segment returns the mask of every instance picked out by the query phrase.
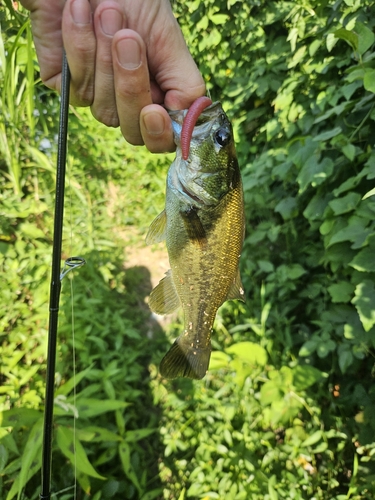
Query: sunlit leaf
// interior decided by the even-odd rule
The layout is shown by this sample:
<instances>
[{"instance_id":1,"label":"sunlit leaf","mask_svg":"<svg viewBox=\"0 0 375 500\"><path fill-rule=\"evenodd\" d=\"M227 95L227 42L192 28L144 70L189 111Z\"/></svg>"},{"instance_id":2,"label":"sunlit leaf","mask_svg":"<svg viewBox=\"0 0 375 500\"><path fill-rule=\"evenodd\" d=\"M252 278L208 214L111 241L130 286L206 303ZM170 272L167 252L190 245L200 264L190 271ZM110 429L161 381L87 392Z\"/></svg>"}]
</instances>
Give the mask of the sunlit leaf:
<instances>
[{"instance_id":1,"label":"sunlit leaf","mask_svg":"<svg viewBox=\"0 0 375 500\"><path fill-rule=\"evenodd\" d=\"M267 353L263 347L257 344L250 342L240 342L229 347L225 350L228 354L235 355L239 358L249 363L256 364L263 366L266 364L268 358Z\"/></svg>"},{"instance_id":2,"label":"sunlit leaf","mask_svg":"<svg viewBox=\"0 0 375 500\"><path fill-rule=\"evenodd\" d=\"M355 296L352 301L356 308L364 329L368 332L375 324L375 286L373 282L368 280L364 280L363 282L358 284L355 290Z\"/></svg>"}]
</instances>

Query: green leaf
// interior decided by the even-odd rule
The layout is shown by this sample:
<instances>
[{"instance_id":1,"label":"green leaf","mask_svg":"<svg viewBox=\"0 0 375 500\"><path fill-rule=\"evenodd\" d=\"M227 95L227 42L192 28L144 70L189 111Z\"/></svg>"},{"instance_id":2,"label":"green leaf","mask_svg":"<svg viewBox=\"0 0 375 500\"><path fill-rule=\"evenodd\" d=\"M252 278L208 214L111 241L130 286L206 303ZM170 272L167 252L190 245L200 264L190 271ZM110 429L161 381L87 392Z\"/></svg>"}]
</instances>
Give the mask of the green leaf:
<instances>
[{"instance_id":1,"label":"green leaf","mask_svg":"<svg viewBox=\"0 0 375 500\"><path fill-rule=\"evenodd\" d=\"M375 249L368 247L366 247L357 254L354 258L349 264L353 268L361 272L375 272Z\"/></svg>"},{"instance_id":2,"label":"green leaf","mask_svg":"<svg viewBox=\"0 0 375 500\"><path fill-rule=\"evenodd\" d=\"M272 500L279 500L279 497L276 491L270 482L268 483L268 487L269 499Z\"/></svg>"},{"instance_id":3,"label":"green leaf","mask_svg":"<svg viewBox=\"0 0 375 500\"><path fill-rule=\"evenodd\" d=\"M318 430L311 435L304 441L302 442L301 447L309 447L315 444L321 440L323 436L323 434L321 430Z\"/></svg>"},{"instance_id":4,"label":"green leaf","mask_svg":"<svg viewBox=\"0 0 375 500\"><path fill-rule=\"evenodd\" d=\"M115 433L107 429L102 427L92 426L86 426L82 429L77 429L77 437L80 441L95 442L102 442L104 441L108 442L112 442L121 441L122 437Z\"/></svg>"},{"instance_id":5,"label":"green leaf","mask_svg":"<svg viewBox=\"0 0 375 500\"><path fill-rule=\"evenodd\" d=\"M355 156L356 149L355 146L349 143L342 148L343 154L351 161L353 161Z\"/></svg>"},{"instance_id":6,"label":"green leaf","mask_svg":"<svg viewBox=\"0 0 375 500\"><path fill-rule=\"evenodd\" d=\"M286 220L287 220L298 215L297 204L296 198L292 197L287 197L279 202L275 207L275 211L280 213L285 221Z\"/></svg>"},{"instance_id":7,"label":"green leaf","mask_svg":"<svg viewBox=\"0 0 375 500\"><path fill-rule=\"evenodd\" d=\"M274 266L271 261L258 260L257 263L261 271L266 273L270 273L274 271Z\"/></svg>"},{"instance_id":8,"label":"green leaf","mask_svg":"<svg viewBox=\"0 0 375 500\"><path fill-rule=\"evenodd\" d=\"M370 331L375 324L375 286L373 282L369 280L366 280L359 284L358 284L355 290L355 296L351 302L355 305L363 327L366 332Z\"/></svg>"},{"instance_id":9,"label":"green leaf","mask_svg":"<svg viewBox=\"0 0 375 500\"><path fill-rule=\"evenodd\" d=\"M329 205L332 209L335 215L341 215L348 212L353 211L361 200L361 195L354 192L350 192L345 196L341 198L335 199L329 202Z\"/></svg>"},{"instance_id":10,"label":"green leaf","mask_svg":"<svg viewBox=\"0 0 375 500\"><path fill-rule=\"evenodd\" d=\"M303 212L304 217L310 220L317 220L321 219L331 197L331 195L326 195L322 197L320 193L311 198L306 208Z\"/></svg>"},{"instance_id":11,"label":"green leaf","mask_svg":"<svg viewBox=\"0 0 375 500\"><path fill-rule=\"evenodd\" d=\"M5 467L7 463L8 459L8 452L4 445L2 444L0 444L0 474L1 474Z\"/></svg>"},{"instance_id":12,"label":"green leaf","mask_svg":"<svg viewBox=\"0 0 375 500\"><path fill-rule=\"evenodd\" d=\"M371 46L374 42L375 38L374 33L364 24L358 21L357 21L355 25L354 31L358 34L358 51L360 55L363 55Z\"/></svg>"},{"instance_id":13,"label":"green leaf","mask_svg":"<svg viewBox=\"0 0 375 500\"><path fill-rule=\"evenodd\" d=\"M314 353L319 343L319 340L314 338L307 341L302 345L299 352L299 356L304 357L310 356L313 352Z\"/></svg>"},{"instance_id":14,"label":"green leaf","mask_svg":"<svg viewBox=\"0 0 375 500\"><path fill-rule=\"evenodd\" d=\"M86 398L78 398L76 405L75 405L78 411L79 418L88 418L112 411L126 408L131 404L122 401L112 400L109 399L105 400Z\"/></svg>"},{"instance_id":15,"label":"green leaf","mask_svg":"<svg viewBox=\"0 0 375 500\"><path fill-rule=\"evenodd\" d=\"M256 364L260 366L265 366L268 358L266 350L258 344L251 342L240 342L227 348L226 351L228 354L235 355L242 360L247 362L251 364Z\"/></svg>"},{"instance_id":16,"label":"green leaf","mask_svg":"<svg viewBox=\"0 0 375 500\"><path fill-rule=\"evenodd\" d=\"M216 370L224 368L228 368L229 364L229 356L223 352L219 351L213 351L211 355L209 367L210 370Z\"/></svg>"},{"instance_id":17,"label":"green leaf","mask_svg":"<svg viewBox=\"0 0 375 500\"><path fill-rule=\"evenodd\" d=\"M375 188L372 189L365 194L362 199L364 200L370 197L375 195Z\"/></svg>"},{"instance_id":18,"label":"green leaf","mask_svg":"<svg viewBox=\"0 0 375 500\"><path fill-rule=\"evenodd\" d=\"M339 39L340 38L336 37L334 33L329 33L326 38L326 45L328 52L331 52L334 46L335 46Z\"/></svg>"},{"instance_id":19,"label":"green leaf","mask_svg":"<svg viewBox=\"0 0 375 500\"><path fill-rule=\"evenodd\" d=\"M20 224L19 228L23 235L29 238L34 239L40 238L43 239L46 237L45 233L38 227L34 224L32 223L26 222L21 224Z\"/></svg>"},{"instance_id":20,"label":"green leaf","mask_svg":"<svg viewBox=\"0 0 375 500\"><path fill-rule=\"evenodd\" d=\"M157 430L158 429L146 428L144 429L140 429L128 431L126 431L125 436L124 438L126 442L136 442L156 432Z\"/></svg>"},{"instance_id":21,"label":"green leaf","mask_svg":"<svg viewBox=\"0 0 375 500\"><path fill-rule=\"evenodd\" d=\"M334 233L327 244L327 248L333 245L333 244L345 241L351 241L356 248L360 247L364 242L370 231L364 227L369 221L361 217L356 216L352 216L349 220L347 225L343 228Z\"/></svg>"},{"instance_id":22,"label":"green leaf","mask_svg":"<svg viewBox=\"0 0 375 500\"><path fill-rule=\"evenodd\" d=\"M315 154L318 162L319 158L317 153L318 145L313 142L311 138L308 138L304 143L297 141L292 144L289 148L289 157L298 168L302 168L310 158Z\"/></svg>"},{"instance_id":23,"label":"green leaf","mask_svg":"<svg viewBox=\"0 0 375 500\"><path fill-rule=\"evenodd\" d=\"M312 155L306 162L297 176L297 180L300 186L300 191L303 192L310 184L313 186L317 186L325 182L328 177L330 177L333 172L334 163L331 159L326 157L320 163L318 155Z\"/></svg>"},{"instance_id":24,"label":"green leaf","mask_svg":"<svg viewBox=\"0 0 375 500\"><path fill-rule=\"evenodd\" d=\"M297 391L301 391L311 386L321 379L325 375L321 371L314 367L309 365L297 365L293 370L293 384Z\"/></svg>"},{"instance_id":25,"label":"green leaf","mask_svg":"<svg viewBox=\"0 0 375 500\"><path fill-rule=\"evenodd\" d=\"M351 68L348 72L348 76L347 74L346 79L349 83L356 81L357 80L363 81L365 73L365 68L361 67L354 67L354 69Z\"/></svg>"},{"instance_id":26,"label":"green leaf","mask_svg":"<svg viewBox=\"0 0 375 500\"><path fill-rule=\"evenodd\" d=\"M281 264L277 269L277 275L281 282L282 282L290 280L295 280L302 276L302 275L306 274L306 270L299 264L295 264L289 265Z\"/></svg>"},{"instance_id":27,"label":"green leaf","mask_svg":"<svg viewBox=\"0 0 375 500\"><path fill-rule=\"evenodd\" d=\"M65 395L67 396L72 389L79 384L79 383L90 371L94 365L93 364L84 370L76 374L72 377L55 391L55 396L61 395Z\"/></svg>"},{"instance_id":28,"label":"green leaf","mask_svg":"<svg viewBox=\"0 0 375 500\"><path fill-rule=\"evenodd\" d=\"M10 410L4 411L0 413L0 425L3 427L12 427L16 429L20 427L30 427L36 423L40 419L42 412L33 409L23 408L15 408Z\"/></svg>"},{"instance_id":29,"label":"green leaf","mask_svg":"<svg viewBox=\"0 0 375 500\"><path fill-rule=\"evenodd\" d=\"M313 57L322 44L322 40L315 39L310 45L309 48L309 53L310 57Z\"/></svg>"},{"instance_id":30,"label":"green leaf","mask_svg":"<svg viewBox=\"0 0 375 500\"><path fill-rule=\"evenodd\" d=\"M302 46L295 52L291 61L289 62L288 67L289 68L293 68L299 64L303 58L307 50L307 46L303 45L305 46Z\"/></svg>"},{"instance_id":31,"label":"green leaf","mask_svg":"<svg viewBox=\"0 0 375 500\"><path fill-rule=\"evenodd\" d=\"M139 496L142 496L143 490L140 485L138 478L135 472L131 462L130 449L129 444L125 443L121 443L119 446L119 453L123 469L125 474L138 490Z\"/></svg>"},{"instance_id":32,"label":"green leaf","mask_svg":"<svg viewBox=\"0 0 375 500\"><path fill-rule=\"evenodd\" d=\"M339 366L341 370L342 373L346 373L347 370L353 362L354 358L352 353L351 350L350 345L345 344L341 344L338 349L338 358Z\"/></svg>"},{"instance_id":33,"label":"green leaf","mask_svg":"<svg viewBox=\"0 0 375 500\"><path fill-rule=\"evenodd\" d=\"M229 17L228 15L224 14L214 14L209 17L210 21L217 25L225 24L228 21Z\"/></svg>"},{"instance_id":34,"label":"green leaf","mask_svg":"<svg viewBox=\"0 0 375 500\"><path fill-rule=\"evenodd\" d=\"M142 496L140 500L153 500L157 498L161 498L161 496L164 490L164 488L157 488L146 493ZM180 496L181 500L184 500L184 495Z\"/></svg>"},{"instance_id":35,"label":"green leaf","mask_svg":"<svg viewBox=\"0 0 375 500\"><path fill-rule=\"evenodd\" d=\"M375 93L375 69L367 68L365 68L364 81L364 86L366 90Z\"/></svg>"},{"instance_id":36,"label":"green leaf","mask_svg":"<svg viewBox=\"0 0 375 500\"><path fill-rule=\"evenodd\" d=\"M328 287L328 291L332 299L332 302L337 303L347 303L352 299L355 287L355 286L348 282L344 281L341 281L336 284L331 285Z\"/></svg>"},{"instance_id":37,"label":"green leaf","mask_svg":"<svg viewBox=\"0 0 375 500\"><path fill-rule=\"evenodd\" d=\"M351 190L357 186L361 181L364 176L366 176L366 170L368 169L363 169L359 174L348 178L337 188L333 190L333 195L336 197L345 192Z\"/></svg>"},{"instance_id":38,"label":"green leaf","mask_svg":"<svg viewBox=\"0 0 375 500\"><path fill-rule=\"evenodd\" d=\"M278 386L272 381L268 381L262 385L260 393L261 397L260 399L262 405L266 406L282 399L282 395Z\"/></svg>"},{"instance_id":39,"label":"green leaf","mask_svg":"<svg viewBox=\"0 0 375 500\"><path fill-rule=\"evenodd\" d=\"M318 142L323 142L328 140L339 135L342 131L341 127L335 127L334 129L323 132L319 134L313 138L313 141Z\"/></svg>"},{"instance_id":40,"label":"green leaf","mask_svg":"<svg viewBox=\"0 0 375 500\"><path fill-rule=\"evenodd\" d=\"M12 500L16 494L22 491L24 486L20 484L21 479L20 475L18 475L13 483L11 488L7 495L6 500ZM27 475L26 482L41 468L41 461L42 457L40 453L36 455L35 459L32 463Z\"/></svg>"},{"instance_id":41,"label":"green leaf","mask_svg":"<svg viewBox=\"0 0 375 500\"><path fill-rule=\"evenodd\" d=\"M90 494L91 486L90 480L87 474L82 473L81 471L77 470L77 479L78 483L84 492L88 495Z\"/></svg>"},{"instance_id":42,"label":"green leaf","mask_svg":"<svg viewBox=\"0 0 375 500\"><path fill-rule=\"evenodd\" d=\"M37 462L39 464L38 457L41 453L42 440L43 434L43 418L42 418L36 422L31 430L23 452L21 469L19 477L19 488L17 498L19 500L21 497L22 488L23 488L30 477L30 472L35 466ZM34 469L34 474L36 471Z\"/></svg>"},{"instance_id":43,"label":"green leaf","mask_svg":"<svg viewBox=\"0 0 375 500\"><path fill-rule=\"evenodd\" d=\"M75 437L72 429L64 426L59 425L57 428L56 437L57 444L63 454L70 460L71 464L84 474L99 479L106 479L97 472L89 461L86 453L80 441Z\"/></svg>"},{"instance_id":44,"label":"green leaf","mask_svg":"<svg viewBox=\"0 0 375 500\"><path fill-rule=\"evenodd\" d=\"M331 339L327 339L329 340L322 339L319 343L317 347L317 353L320 358L324 358L332 351L336 348L336 343Z\"/></svg>"},{"instance_id":45,"label":"green leaf","mask_svg":"<svg viewBox=\"0 0 375 500\"><path fill-rule=\"evenodd\" d=\"M358 47L358 36L354 33L344 28L340 28L334 32L334 36L339 39L345 40L352 48L356 51Z\"/></svg>"}]
</instances>

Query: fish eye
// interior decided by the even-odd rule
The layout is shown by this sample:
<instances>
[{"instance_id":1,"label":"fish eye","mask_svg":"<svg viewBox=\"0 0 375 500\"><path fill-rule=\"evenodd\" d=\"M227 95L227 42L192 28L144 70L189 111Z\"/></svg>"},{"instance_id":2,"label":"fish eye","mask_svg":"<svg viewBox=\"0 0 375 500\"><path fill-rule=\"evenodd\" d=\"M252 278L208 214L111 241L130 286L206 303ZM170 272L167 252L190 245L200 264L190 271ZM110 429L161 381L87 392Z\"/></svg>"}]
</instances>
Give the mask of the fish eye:
<instances>
[{"instance_id":1,"label":"fish eye","mask_svg":"<svg viewBox=\"0 0 375 500\"><path fill-rule=\"evenodd\" d=\"M225 127L218 129L215 134L215 140L217 144L223 147L229 144L231 140L231 134L229 130Z\"/></svg>"}]
</instances>

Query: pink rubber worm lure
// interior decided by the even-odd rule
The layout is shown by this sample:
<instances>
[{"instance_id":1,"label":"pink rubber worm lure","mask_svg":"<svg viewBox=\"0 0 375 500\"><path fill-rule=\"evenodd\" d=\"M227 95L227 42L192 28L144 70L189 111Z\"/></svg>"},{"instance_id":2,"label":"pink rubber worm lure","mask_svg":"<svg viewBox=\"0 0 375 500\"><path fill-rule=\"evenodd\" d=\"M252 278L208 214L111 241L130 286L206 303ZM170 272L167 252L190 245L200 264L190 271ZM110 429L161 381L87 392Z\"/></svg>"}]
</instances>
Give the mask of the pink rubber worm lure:
<instances>
[{"instance_id":1,"label":"pink rubber worm lure","mask_svg":"<svg viewBox=\"0 0 375 500\"><path fill-rule=\"evenodd\" d=\"M183 159L186 161L189 155L190 144L193 132L193 130L200 115L203 110L212 104L212 102L210 98L204 96L196 99L190 107L187 113L183 122L181 133L181 148Z\"/></svg>"}]
</instances>

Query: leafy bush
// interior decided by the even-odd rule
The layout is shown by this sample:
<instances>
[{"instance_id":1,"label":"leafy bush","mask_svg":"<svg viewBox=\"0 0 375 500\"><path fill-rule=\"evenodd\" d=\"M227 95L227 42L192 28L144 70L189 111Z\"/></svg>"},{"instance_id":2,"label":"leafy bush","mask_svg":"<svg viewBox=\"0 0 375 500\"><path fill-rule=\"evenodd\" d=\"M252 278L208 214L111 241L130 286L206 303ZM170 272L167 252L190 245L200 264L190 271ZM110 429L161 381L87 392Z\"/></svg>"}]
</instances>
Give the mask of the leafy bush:
<instances>
[{"instance_id":1,"label":"leafy bush","mask_svg":"<svg viewBox=\"0 0 375 500\"><path fill-rule=\"evenodd\" d=\"M186 2L177 7L188 42L208 81L212 95L223 100L237 132L239 157L242 164L248 228L242 260L242 275L248 298L247 307L234 316L226 305L222 321L234 336L225 335L216 346L221 349L236 340L259 344L267 350L268 360L258 378L253 366L255 351L249 348L248 370L232 361L224 380L208 378L206 393L197 399L196 391L186 393L186 409L178 419L184 428L182 443L190 455L177 464L179 475L184 474L188 497L233 498L372 498L374 494L374 335L375 331L374 256L375 213L374 190L374 65L373 2L346 1L338 2L228 2L216 1ZM219 421L227 419L217 416L231 403L236 410L227 429L232 437L235 429L243 438L232 442L226 439L224 430L218 432ZM258 459L238 470L245 449L250 453L255 449ZM212 357L215 364L222 358L227 365L228 347ZM165 395L167 409L175 406L173 396ZM196 409L207 409L211 397L211 418ZM247 414L241 409L249 397L251 410ZM174 428L170 412L166 435ZM214 487L213 476L224 478L222 483ZM228 448L220 461L219 445ZM263 435L270 444L268 453L262 443ZM195 422L185 429L192 411ZM236 388L235 380L241 380L240 388ZM251 424L252 434L244 431ZM207 426L213 431L207 437ZM186 444L194 442L193 450Z\"/></svg>"}]
</instances>

